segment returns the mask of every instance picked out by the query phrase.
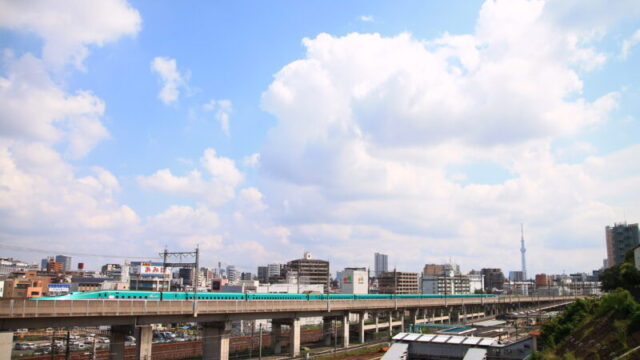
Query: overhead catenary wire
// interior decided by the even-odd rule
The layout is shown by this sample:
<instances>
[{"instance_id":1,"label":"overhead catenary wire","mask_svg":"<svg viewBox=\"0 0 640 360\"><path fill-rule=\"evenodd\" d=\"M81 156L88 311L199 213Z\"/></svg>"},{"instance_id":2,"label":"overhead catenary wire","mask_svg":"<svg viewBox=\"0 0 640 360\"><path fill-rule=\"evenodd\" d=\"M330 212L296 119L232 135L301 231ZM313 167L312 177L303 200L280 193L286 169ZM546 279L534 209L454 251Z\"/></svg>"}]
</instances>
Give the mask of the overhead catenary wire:
<instances>
[{"instance_id":1,"label":"overhead catenary wire","mask_svg":"<svg viewBox=\"0 0 640 360\"><path fill-rule=\"evenodd\" d=\"M78 256L95 257L108 258L131 259L147 260L160 258L158 255L142 256L128 256L108 254L83 253L79 252L71 252L64 250L65 251L39 248L32 248L18 245L4 244L0 244L0 249L4 249L8 250L30 252L43 253L50 254L58 252L58 253L62 252L66 255Z\"/></svg>"}]
</instances>

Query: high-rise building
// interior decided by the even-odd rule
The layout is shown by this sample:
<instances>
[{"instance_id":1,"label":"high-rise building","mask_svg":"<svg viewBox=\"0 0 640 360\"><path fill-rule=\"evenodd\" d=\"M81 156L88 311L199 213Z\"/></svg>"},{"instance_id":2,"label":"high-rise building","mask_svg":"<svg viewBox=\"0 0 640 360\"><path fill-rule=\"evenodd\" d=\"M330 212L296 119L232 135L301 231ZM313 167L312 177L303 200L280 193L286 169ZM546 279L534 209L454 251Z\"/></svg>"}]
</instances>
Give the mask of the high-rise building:
<instances>
[{"instance_id":1,"label":"high-rise building","mask_svg":"<svg viewBox=\"0 0 640 360\"><path fill-rule=\"evenodd\" d=\"M258 279L261 284L265 284L269 283L269 274L268 270L269 270L268 266L258 266L257 271L257 273Z\"/></svg>"},{"instance_id":2,"label":"high-rise building","mask_svg":"<svg viewBox=\"0 0 640 360\"><path fill-rule=\"evenodd\" d=\"M497 268L481 268L481 273L484 277L484 283L486 292L491 292L495 290L502 290L504 286L505 277L501 269Z\"/></svg>"},{"instance_id":3,"label":"high-rise building","mask_svg":"<svg viewBox=\"0 0 640 360\"><path fill-rule=\"evenodd\" d=\"M269 278L274 277L279 277L281 276L282 264L274 263L272 264L267 265L268 271L268 276Z\"/></svg>"},{"instance_id":4,"label":"high-rise building","mask_svg":"<svg viewBox=\"0 0 640 360\"><path fill-rule=\"evenodd\" d=\"M378 292L384 294L415 294L419 293L418 278L418 273L390 271L390 272L382 272L378 278Z\"/></svg>"},{"instance_id":5,"label":"high-rise building","mask_svg":"<svg viewBox=\"0 0 640 360\"><path fill-rule=\"evenodd\" d=\"M60 255L56 255L55 260L57 262L62 264L63 271L71 271L72 265L72 257L70 256Z\"/></svg>"},{"instance_id":6,"label":"high-rise building","mask_svg":"<svg viewBox=\"0 0 640 360\"><path fill-rule=\"evenodd\" d=\"M182 280L183 285L186 286L193 286L194 284L194 276L195 272L193 268L180 268L179 271L178 275Z\"/></svg>"},{"instance_id":7,"label":"high-rise building","mask_svg":"<svg viewBox=\"0 0 640 360\"><path fill-rule=\"evenodd\" d=\"M241 275L234 265L228 265L226 269L227 278L229 283L233 284L240 280L240 275Z\"/></svg>"},{"instance_id":8,"label":"high-rise building","mask_svg":"<svg viewBox=\"0 0 640 360\"><path fill-rule=\"evenodd\" d=\"M375 253L374 256L374 262L375 276L378 277L384 272L388 272L388 255L379 253Z\"/></svg>"},{"instance_id":9,"label":"high-rise building","mask_svg":"<svg viewBox=\"0 0 640 360\"><path fill-rule=\"evenodd\" d=\"M297 274L298 282L302 284L321 284L325 287L325 292L328 292L328 285L330 277L329 266L329 262L325 260L315 259L312 258L311 253L305 251L304 258L291 261L288 262L286 267L288 272L292 272Z\"/></svg>"},{"instance_id":10,"label":"high-rise building","mask_svg":"<svg viewBox=\"0 0 640 360\"><path fill-rule=\"evenodd\" d=\"M612 227L608 226L605 228L607 252L607 265L610 267L623 263L624 259L625 253L639 244L638 224L633 224L619 223L621 224L616 224Z\"/></svg>"}]
</instances>

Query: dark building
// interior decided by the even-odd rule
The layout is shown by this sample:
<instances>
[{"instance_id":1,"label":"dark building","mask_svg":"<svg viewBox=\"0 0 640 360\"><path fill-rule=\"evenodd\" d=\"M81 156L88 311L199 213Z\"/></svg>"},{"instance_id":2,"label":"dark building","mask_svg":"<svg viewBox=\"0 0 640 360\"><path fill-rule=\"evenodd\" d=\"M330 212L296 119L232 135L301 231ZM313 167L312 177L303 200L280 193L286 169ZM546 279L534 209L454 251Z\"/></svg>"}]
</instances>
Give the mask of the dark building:
<instances>
[{"instance_id":1,"label":"dark building","mask_svg":"<svg viewBox=\"0 0 640 360\"><path fill-rule=\"evenodd\" d=\"M390 271L388 272L382 272L378 278L378 292L382 294L415 294L419 293L418 278L418 273Z\"/></svg>"},{"instance_id":2,"label":"dark building","mask_svg":"<svg viewBox=\"0 0 640 360\"><path fill-rule=\"evenodd\" d=\"M253 280L253 276L252 273L248 272L242 272L240 278L240 280Z\"/></svg>"},{"instance_id":3,"label":"dark building","mask_svg":"<svg viewBox=\"0 0 640 360\"><path fill-rule=\"evenodd\" d=\"M605 229L606 235L607 257L607 267L611 267L623 263L625 254L629 250L635 248L639 243L638 224L616 224L612 227L608 226Z\"/></svg>"},{"instance_id":4,"label":"dark building","mask_svg":"<svg viewBox=\"0 0 640 360\"><path fill-rule=\"evenodd\" d=\"M330 277L329 266L329 262L324 260L312 259L309 252L304 252L304 258L291 261L288 262L286 266L286 271L291 272L296 274L299 283L304 284L323 284L325 292L327 292Z\"/></svg>"},{"instance_id":5,"label":"dark building","mask_svg":"<svg viewBox=\"0 0 640 360\"><path fill-rule=\"evenodd\" d=\"M497 268L484 268L480 271L484 277L485 291L489 292L493 292L495 290L503 290L503 286L505 279L505 277L501 269Z\"/></svg>"},{"instance_id":6,"label":"dark building","mask_svg":"<svg viewBox=\"0 0 640 360\"><path fill-rule=\"evenodd\" d=\"M178 275L182 280L183 285L186 286L193 286L194 282L194 269L192 268L181 268Z\"/></svg>"},{"instance_id":7,"label":"dark building","mask_svg":"<svg viewBox=\"0 0 640 360\"><path fill-rule=\"evenodd\" d=\"M265 284L269 282L269 270L268 266L259 266L257 270L258 270L258 274L257 274L259 282L263 284Z\"/></svg>"}]
</instances>

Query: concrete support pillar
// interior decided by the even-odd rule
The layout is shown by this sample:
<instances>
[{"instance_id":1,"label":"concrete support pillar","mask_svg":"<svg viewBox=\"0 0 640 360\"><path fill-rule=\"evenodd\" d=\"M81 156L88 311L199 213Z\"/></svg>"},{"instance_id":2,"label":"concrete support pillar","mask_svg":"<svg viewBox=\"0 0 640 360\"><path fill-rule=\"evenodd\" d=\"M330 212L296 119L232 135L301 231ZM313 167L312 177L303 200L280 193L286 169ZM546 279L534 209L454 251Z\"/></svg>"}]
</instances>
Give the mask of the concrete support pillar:
<instances>
[{"instance_id":1,"label":"concrete support pillar","mask_svg":"<svg viewBox=\"0 0 640 360\"><path fill-rule=\"evenodd\" d=\"M365 342L365 320L366 314L367 313L363 312L359 314L359 321L358 326L359 340L360 344L366 343Z\"/></svg>"},{"instance_id":2,"label":"concrete support pillar","mask_svg":"<svg viewBox=\"0 0 640 360\"><path fill-rule=\"evenodd\" d=\"M133 327L128 325L120 325L116 326L111 326L111 340L109 346L109 360L124 360L125 350L125 344L126 336L131 334Z\"/></svg>"},{"instance_id":3,"label":"concrete support pillar","mask_svg":"<svg viewBox=\"0 0 640 360\"><path fill-rule=\"evenodd\" d=\"M349 345L349 318L349 314L347 311L342 317L342 322L343 324L342 329L343 347L348 349Z\"/></svg>"},{"instance_id":4,"label":"concrete support pillar","mask_svg":"<svg viewBox=\"0 0 640 360\"><path fill-rule=\"evenodd\" d=\"M0 331L0 360L10 360L12 352L13 346L13 331Z\"/></svg>"},{"instance_id":5,"label":"concrete support pillar","mask_svg":"<svg viewBox=\"0 0 640 360\"><path fill-rule=\"evenodd\" d=\"M393 335L393 314L394 313L390 312L388 314L388 328L389 336L392 337Z\"/></svg>"},{"instance_id":6,"label":"concrete support pillar","mask_svg":"<svg viewBox=\"0 0 640 360\"><path fill-rule=\"evenodd\" d=\"M140 326L136 326L135 330L136 346L136 360L152 360L152 327L149 325L142 325Z\"/></svg>"},{"instance_id":7,"label":"concrete support pillar","mask_svg":"<svg viewBox=\"0 0 640 360\"><path fill-rule=\"evenodd\" d=\"M229 337L231 330L231 322L225 321L220 322L215 322L203 323L202 357L203 359L224 360L229 360Z\"/></svg>"},{"instance_id":8,"label":"concrete support pillar","mask_svg":"<svg viewBox=\"0 0 640 360\"><path fill-rule=\"evenodd\" d=\"M295 357L300 355L300 342L301 344L300 335L301 335L300 330L300 319L295 318L290 321L289 342L289 350L291 357Z\"/></svg>"},{"instance_id":9,"label":"concrete support pillar","mask_svg":"<svg viewBox=\"0 0 640 360\"><path fill-rule=\"evenodd\" d=\"M465 323L466 323L468 319L467 320L467 315L466 308L463 304L462 307L462 320L463 318L462 322Z\"/></svg>"},{"instance_id":10,"label":"concrete support pillar","mask_svg":"<svg viewBox=\"0 0 640 360\"><path fill-rule=\"evenodd\" d=\"M403 310L401 311L400 312L400 332L405 332L405 311Z\"/></svg>"},{"instance_id":11,"label":"concrete support pillar","mask_svg":"<svg viewBox=\"0 0 640 360\"><path fill-rule=\"evenodd\" d=\"M274 354L281 354L282 350L281 338L282 330L282 325L281 323L276 321L272 321L272 334L271 332L272 347Z\"/></svg>"},{"instance_id":12,"label":"concrete support pillar","mask_svg":"<svg viewBox=\"0 0 640 360\"><path fill-rule=\"evenodd\" d=\"M380 317L379 313L376 312L374 316L375 324L375 333L378 333L379 331L379 321Z\"/></svg>"},{"instance_id":13,"label":"concrete support pillar","mask_svg":"<svg viewBox=\"0 0 640 360\"><path fill-rule=\"evenodd\" d=\"M329 318L325 317L324 319L323 317L323 327L324 345L326 346L330 346L332 341L332 323L331 325L332 318Z\"/></svg>"}]
</instances>

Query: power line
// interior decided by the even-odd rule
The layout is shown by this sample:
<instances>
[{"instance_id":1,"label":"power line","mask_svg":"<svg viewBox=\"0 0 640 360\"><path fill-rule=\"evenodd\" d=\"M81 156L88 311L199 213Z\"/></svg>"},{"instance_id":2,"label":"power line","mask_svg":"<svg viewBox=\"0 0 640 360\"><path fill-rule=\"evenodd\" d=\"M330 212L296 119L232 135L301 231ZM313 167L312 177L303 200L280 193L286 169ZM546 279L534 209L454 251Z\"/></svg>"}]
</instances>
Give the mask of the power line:
<instances>
[{"instance_id":1,"label":"power line","mask_svg":"<svg viewBox=\"0 0 640 360\"><path fill-rule=\"evenodd\" d=\"M29 252L44 253L49 254L62 252L66 255L94 257L110 258L129 259L149 260L152 259L159 258L159 255L143 257L139 256L128 256L105 254L101 254L83 253L54 250L38 248L32 248L23 246L4 244L0 244L0 249L5 249L9 250Z\"/></svg>"}]
</instances>

